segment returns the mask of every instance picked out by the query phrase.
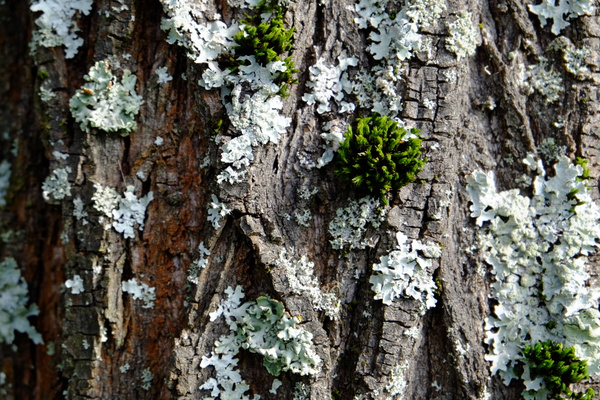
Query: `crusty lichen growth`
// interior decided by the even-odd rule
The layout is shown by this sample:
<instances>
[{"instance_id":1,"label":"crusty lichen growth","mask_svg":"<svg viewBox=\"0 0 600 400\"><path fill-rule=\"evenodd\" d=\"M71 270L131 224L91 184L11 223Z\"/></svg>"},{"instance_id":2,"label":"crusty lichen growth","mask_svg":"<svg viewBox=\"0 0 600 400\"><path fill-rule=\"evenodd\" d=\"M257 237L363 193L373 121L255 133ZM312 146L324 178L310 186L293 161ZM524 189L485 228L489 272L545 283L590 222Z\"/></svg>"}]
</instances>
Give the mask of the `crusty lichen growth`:
<instances>
[{"instance_id":1,"label":"crusty lichen growth","mask_svg":"<svg viewBox=\"0 0 600 400\"><path fill-rule=\"evenodd\" d=\"M469 12L462 12L454 22L449 25L449 30L450 36L446 40L446 48L455 54L459 60L474 55L476 50L479 36L476 25L472 22L472 14Z\"/></svg>"}]
</instances>

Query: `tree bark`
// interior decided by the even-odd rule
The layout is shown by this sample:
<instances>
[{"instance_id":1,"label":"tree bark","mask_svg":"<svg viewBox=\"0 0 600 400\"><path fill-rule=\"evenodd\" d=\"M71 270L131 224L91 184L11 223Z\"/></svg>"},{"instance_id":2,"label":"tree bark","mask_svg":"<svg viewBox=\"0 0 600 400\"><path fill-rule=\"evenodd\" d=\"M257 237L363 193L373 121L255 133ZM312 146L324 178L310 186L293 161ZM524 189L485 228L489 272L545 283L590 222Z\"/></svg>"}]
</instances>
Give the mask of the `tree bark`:
<instances>
[{"instance_id":1,"label":"tree bark","mask_svg":"<svg viewBox=\"0 0 600 400\"><path fill-rule=\"evenodd\" d=\"M6 207L0 207L0 255L16 259L29 288L30 299L40 307L39 316L30 319L46 342L36 346L24 335L17 335L16 346L0 346L0 370L6 374L5 394L7 399L199 399L208 394L199 387L214 374L213 368L200 368L202 357L212 353L215 340L227 331L222 320L211 321L208 315L218 307L227 287L242 286L248 301L264 293L283 302L291 316L301 316L301 326L310 332L322 365L319 373L308 378L287 372L278 377L284 383L275 395L268 393L273 379L257 354L241 351L239 369L250 386L248 393L267 399L293 399L298 381L311 388L310 399L386 398L393 368L405 365L405 389L398 399L485 399L519 399L522 388L516 381L507 388L491 371L485 358L484 321L492 314L491 278L480 255L474 252L476 228L470 215L465 176L476 170L495 170L500 189L509 189L526 168L518 162L547 138L555 138L571 157L580 156L590 160L592 189L597 193L600 137L597 50L600 46L600 20L595 16L580 16L562 34L595 50L589 60L591 73L584 81L563 73L565 90L559 102L548 105L540 94L527 95L522 88L524 65L540 57L554 36L520 0L486 1L451 0L439 21L419 32L433 41L433 57L418 54L407 62L407 71L398 89L403 99L402 121L419 129L428 161L417 182L394 193L374 248L344 252L332 249L328 227L337 210L359 195L335 177L332 165L308 169L301 160L315 160L323 153L319 125L328 118L351 122L357 115L321 115L303 101L311 65L321 56L333 65L343 48L364 67L374 63L366 51L369 33L357 27L351 0L290 2L285 14L286 24L295 27L293 56L299 83L292 86L281 113L293 120L280 142L254 148L254 160L243 183L217 185L221 150L214 138L219 121L227 118L218 90L206 90L197 84L205 67L187 58L185 49L168 43L160 26L165 14L159 0L95 1L91 14L78 19L84 44L73 59L66 59L63 47L41 48L31 57L29 48L35 17L26 1L8 0L0 6L0 94L0 157L11 162L12 172ZM136 118L137 129L129 135L83 132L70 113L69 100L82 85L91 65L106 58L137 75L137 90L144 102ZM372 266L393 247L396 231L443 245L442 257L435 261L435 278L441 283L436 306L422 315L416 300L401 299L388 306L373 298L369 278ZM132 184L138 197L153 192L142 230L131 240L97 222L100 214L91 207L95 183L111 187L121 193ZM290 292L284 271L274 263L285 248L297 258L305 254L315 265L315 275L323 287L338 294L343 304L339 320L332 320L314 309L308 299ZM475 55L460 60L446 48L449 25L464 11L470 11L481 35ZM52 205L43 201L41 185L53 170L70 166L71 197ZM154 308L147 308L122 291L122 283L134 277L156 289ZM197 286L186 279L201 242L211 250L207 267L200 272ZM216 230L206 218L213 193L232 211ZM210 5L227 21L243 19L223 0ZM73 216L73 198L81 197L89 214L87 225ZM63 285L76 274L83 278L85 291L75 295ZM42 102L37 92L43 83L57 94L51 102ZM166 66L174 80L158 85L156 68ZM288 217L306 209L312 214L307 227ZM318 188L318 193L306 201L297 195L300 188ZM151 387L144 388L144 370L152 373ZM424 106L424 99L436 100L433 110ZM53 155L55 151L69 155L65 161ZM128 9L106 12L123 3ZM10 153L16 140L19 152ZM208 155L209 166L200 167ZM552 124L562 117L560 128ZM414 327L418 335L406 335Z\"/></svg>"}]
</instances>

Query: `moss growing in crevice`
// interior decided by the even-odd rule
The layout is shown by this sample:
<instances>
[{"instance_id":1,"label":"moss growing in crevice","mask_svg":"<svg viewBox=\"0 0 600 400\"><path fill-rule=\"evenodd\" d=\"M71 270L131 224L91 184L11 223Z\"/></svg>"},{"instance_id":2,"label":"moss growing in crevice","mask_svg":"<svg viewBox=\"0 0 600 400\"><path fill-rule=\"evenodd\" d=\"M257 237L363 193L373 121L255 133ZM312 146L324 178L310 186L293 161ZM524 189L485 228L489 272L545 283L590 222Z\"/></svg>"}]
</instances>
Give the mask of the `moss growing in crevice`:
<instances>
[{"instance_id":1,"label":"moss growing in crevice","mask_svg":"<svg viewBox=\"0 0 600 400\"><path fill-rule=\"evenodd\" d=\"M572 400L590 400L594 397L595 393L593 389L589 388L585 393L572 391L568 386L589 378L586 361L576 358L574 347L566 347L561 343L557 343L549 340L544 342L538 342L533 346L526 346L524 350L525 359L529 367L530 373L532 379L541 378L543 379L546 389L552 399Z\"/></svg>"}]
</instances>

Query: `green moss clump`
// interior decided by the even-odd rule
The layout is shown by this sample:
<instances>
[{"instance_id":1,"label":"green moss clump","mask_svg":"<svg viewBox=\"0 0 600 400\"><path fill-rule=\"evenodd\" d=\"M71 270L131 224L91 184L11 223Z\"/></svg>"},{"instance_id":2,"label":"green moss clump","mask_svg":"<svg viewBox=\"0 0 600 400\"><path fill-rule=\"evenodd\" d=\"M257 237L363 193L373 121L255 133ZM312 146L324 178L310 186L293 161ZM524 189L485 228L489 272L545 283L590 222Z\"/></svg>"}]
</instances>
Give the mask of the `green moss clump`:
<instances>
[{"instance_id":1,"label":"green moss clump","mask_svg":"<svg viewBox=\"0 0 600 400\"><path fill-rule=\"evenodd\" d=\"M580 181L584 180L588 180L591 179L590 175L590 170L591 169L587 168L588 160L580 157L577 157L575 163L576 165L580 165L581 166L583 170L583 174L576 179Z\"/></svg>"},{"instance_id":2,"label":"green moss clump","mask_svg":"<svg viewBox=\"0 0 600 400\"><path fill-rule=\"evenodd\" d=\"M386 194L392 190L396 190L415 181L417 174L422 170L427 159L422 157L420 150L421 140L417 135L418 129L408 130L400 126L387 116L373 116L366 118L357 118L354 128L350 127L345 135L345 139L338 150L335 161L337 166L335 172L340 178L352 182L357 189L366 191L375 196L379 196L383 204L388 204ZM404 138L409 132L414 135L407 139Z\"/></svg>"},{"instance_id":3,"label":"green moss clump","mask_svg":"<svg viewBox=\"0 0 600 400\"><path fill-rule=\"evenodd\" d=\"M562 343L558 343L548 340L549 341L536 343L533 347L527 345L524 351L525 359L529 365L531 378L542 377L546 385L546 389L550 392L551 398L565 400L569 399L578 400L591 400L595 395L594 390L590 388L584 393L576 393L568 389L570 385L589 378L586 361L577 359L575 355L575 351L573 347L565 347ZM564 395L568 397L561 397Z\"/></svg>"},{"instance_id":4,"label":"green moss clump","mask_svg":"<svg viewBox=\"0 0 600 400\"><path fill-rule=\"evenodd\" d=\"M237 45L233 47L235 58L233 69L237 69L241 65L249 65L248 60L240 60L240 57L249 56L254 56L259 64L265 66L272 62L282 61L286 71L278 72L274 82L281 86L281 94L286 97L288 85L298 81L292 77L299 70L295 69L291 56L281 60L280 55L292 50L294 28L286 29L283 19L283 10L276 5L262 1L257 7L257 13L253 16L247 16L248 19L242 21L245 29L234 36L234 40ZM270 18L264 22L262 17L267 14L271 14Z\"/></svg>"}]
</instances>

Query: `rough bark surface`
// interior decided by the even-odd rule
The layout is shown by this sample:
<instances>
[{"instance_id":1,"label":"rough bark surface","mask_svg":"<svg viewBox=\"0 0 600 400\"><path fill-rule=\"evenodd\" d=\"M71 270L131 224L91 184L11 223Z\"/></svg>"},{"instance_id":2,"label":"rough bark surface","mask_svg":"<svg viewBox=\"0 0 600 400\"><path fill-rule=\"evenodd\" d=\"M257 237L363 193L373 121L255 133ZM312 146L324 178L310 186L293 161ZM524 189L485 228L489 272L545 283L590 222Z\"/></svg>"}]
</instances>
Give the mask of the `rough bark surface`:
<instances>
[{"instance_id":1,"label":"rough bark surface","mask_svg":"<svg viewBox=\"0 0 600 400\"><path fill-rule=\"evenodd\" d=\"M518 399L522 388L515 384L508 388L490 374L482 325L491 312L489 277L479 256L473 252L475 229L469 213L465 176L475 169L496 171L501 189L511 188L525 169L517 162L549 136L568 147L568 155L589 158L595 189L599 173L600 111L598 60L600 21L596 16L581 16L567 28L567 34L594 49L590 77L583 81L564 75L566 90L559 104L546 105L543 97L522 92L523 62L539 57L553 38L521 0L449 0L441 19L423 33L433 39L435 54L427 64L418 56L411 59L406 81L398 88L404 99L402 119L421 130L427 163L420 180L395 193L375 248L343 254L330 248L328 226L336 210L357 194L335 177L331 165L321 169L304 167L301 158L317 159L323 151L318 127L323 118L302 100L310 66L321 56L333 63L343 48L367 67L367 35L356 26L350 0L291 2L284 18L296 29L293 58L300 73L282 112L293 120L279 144L259 147L244 183L217 186L216 175L221 170L219 145L213 142L215 126L225 115L218 91L206 91L196 84L203 70L187 58L183 49L167 44L160 23L164 13L158 0L123 0L129 9L107 16L104 12L117 2L96 0L91 15L79 19L84 45L74 59L66 60L62 48L42 49L30 57L28 47L34 18L26 1L8 0L0 5L0 157L11 161L13 171L7 206L0 209L1 256L16 257L40 314L32 320L46 343L37 347L24 335L17 338L18 351L4 344L0 349L0 370L7 374L7 399L203 399L199 386L214 374L212 368L200 369L201 356L209 354L226 327L209 319L229 286L242 285L249 300L265 293L283 302L291 315L300 315L323 361L322 372L311 378L285 373L277 395L268 394L272 380L256 354L241 353L239 369L254 393L265 399L292 399L296 382L303 382L311 388L310 399L351 399L359 393L383 400L392 368L406 364L404 399L484 399ZM137 91L145 99L132 135L83 133L70 115L68 103L93 63L109 57L138 76ZM443 245L443 256L437 261L435 275L441 284L437 305L421 316L416 301L401 300L388 307L374 300L368 283L371 266L393 246L394 233L400 230L413 239L425 238ZM98 214L91 206L94 182L122 190L133 184L138 198L151 191L155 194L146 214L145 229L129 240L97 223ZM343 306L339 321L333 321L313 309L308 300L290 293L284 271L273 263L283 249L308 256L322 285L339 293ZM480 25L481 40L475 55L462 61L446 49L447 24L468 9ZM52 170L70 165L71 198L54 205L45 204L39 187ZM134 277L156 288L155 308L146 308L121 291L121 282ZM186 281L200 241L211 249L208 266L200 272L198 286ZM208 206L214 193L233 211L216 231L207 219ZM77 273L84 279L86 291L78 296L65 291L63 283ZM90 216L87 226L74 218L72 198L83 198ZM58 97L44 104L37 94L42 81L38 71L48 71L46 82ZM310 209L312 217L307 228L284 215ZM155 69L167 65L174 80L159 86ZM308 201L297 196L299 188L318 188L318 193ZM234 18L224 0L214 5L227 21ZM142 374L147 368L153 375L152 385L144 390ZM425 98L436 100L434 110L422 105ZM54 150L70 155L67 160L55 159ZM13 140L19 140L16 158L10 152ZM413 337L405 333L415 326L421 334ZM553 125L559 115L565 119L560 129ZM200 168L207 155L211 161L208 167ZM154 143L158 135L165 140L160 147Z\"/></svg>"}]
</instances>

